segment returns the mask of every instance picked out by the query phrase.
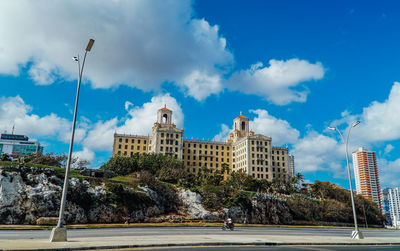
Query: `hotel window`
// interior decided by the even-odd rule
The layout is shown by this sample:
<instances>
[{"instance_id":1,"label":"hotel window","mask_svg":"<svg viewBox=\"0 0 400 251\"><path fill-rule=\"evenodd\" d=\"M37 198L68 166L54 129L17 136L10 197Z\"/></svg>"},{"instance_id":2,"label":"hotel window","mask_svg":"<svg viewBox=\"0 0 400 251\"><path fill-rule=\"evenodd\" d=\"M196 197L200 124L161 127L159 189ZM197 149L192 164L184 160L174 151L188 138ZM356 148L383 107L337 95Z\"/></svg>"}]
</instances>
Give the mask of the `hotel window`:
<instances>
[{"instance_id":1,"label":"hotel window","mask_svg":"<svg viewBox=\"0 0 400 251\"><path fill-rule=\"evenodd\" d=\"M188 160L187 165L188 166L190 166L190 162Z\"/></svg>"},{"instance_id":2,"label":"hotel window","mask_svg":"<svg viewBox=\"0 0 400 251\"><path fill-rule=\"evenodd\" d=\"M119 138L119 142L122 142L122 138Z\"/></svg>"},{"instance_id":3,"label":"hotel window","mask_svg":"<svg viewBox=\"0 0 400 251\"><path fill-rule=\"evenodd\" d=\"M161 137L164 137L164 133L161 133Z\"/></svg>"},{"instance_id":4,"label":"hotel window","mask_svg":"<svg viewBox=\"0 0 400 251\"><path fill-rule=\"evenodd\" d=\"M125 149L128 149L128 145L125 145Z\"/></svg>"},{"instance_id":5,"label":"hotel window","mask_svg":"<svg viewBox=\"0 0 400 251\"><path fill-rule=\"evenodd\" d=\"M118 155L122 154L121 153L121 151L118 151Z\"/></svg>"},{"instance_id":6,"label":"hotel window","mask_svg":"<svg viewBox=\"0 0 400 251\"><path fill-rule=\"evenodd\" d=\"M222 146L222 150L224 150L224 146Z\"/></svg>"},{"instance_id":7,"label":"hotel window","mask_svg":"<svg viewBox=\"0 0 400 251\"><path fill-rule=\"evenodd\" d=\"M175 152L178 152L178 148L176 146L175 148Z\"/></svg>"},{"instance_id":8,"label":"hotel window","mask_svg":"<svg viewBox=\"0 0 400 251\"><path fill-rule=\"evenodd\" d=\"M193 156L193 160L196 160L196 156Z\"/></svg>"},{"instance_id":9,"label":"hotel window","mask_svg":"<svg viewBox=\"0 0 400 251\"><path fill-rule=\"evenodd\" d=\"M219 165L218 164L217 162L216 165L217 169Z\"/></svg>"},{"instance_id":10,"label":"hotel window","mask_svg":"<svg viewBox=\"0 0 400 251\"><path fill-rule=\"evenodd\" d=\"M128 139L125 139L125 143L128 143Z\"/></svg>"},{"instance_id":11,"label":"hotel window","mask_svg":"<svg viewBox=\"0 0 400 251\"><path fill-rule=\"evenodd\" d=\"M227 150L229 150L229 147L227 147Z\"/></svg>"},{"instance_id":12,"label":"hotel window","mask_svg":"<svg viewBox=\"0 0 400 251\"><path fill-rule=\"evenodd\" d=\"M132 138L131 143L134 143L134 139L133 140Z\"/></svg>"},{"instance_id":13,"label":"hotel window","mask_svg":"<svg viewBox=\"0 0 400 251\"><path fill-rule=\"evenodd\" d=\"M255 167L253 165L252 170L253 171L255 171Z\"/></svg>"},{"instance_id":14,"label":"hotel window","mask_svg":"<svg viewBox=\"0 0 400 251\"><path fill-rule=\"evenodd\" d=\"M196 144L194 144L193 147L196 148Z\"/></svg>"},{"instance_id":15,"label":"hotel window","mask_svg":"<svg viewBox=\"0 0 400 251\"><path fill-rule=\"evenodd\" d=\"M176 139L180 138L179 137L178 133L177 135L176 133Z\"/></svg>"},{"instance_id":16,"label":"hotel window","mask_svg":"<svg viewBox=\"0 0 400 251\"><path fill-rule=\"evenodd\" d=\"M118 148L121 149L121 144L119 144Z\"/></svg>"},{"instance_id":17,"label":"hotel window","mask_svg":"<svg viewBox=\"0 0 400 251\"><path fill-rule=\"evenodd\" d=\"M224 158L221 158L222 162L224 162Z\"/></svg>"},{"instance_id":18,"label":"hotel window","mask_svg":"<svg viewBox=\"0 0 400 251\"><path fill-rule=\"evenodd\" d=\"M191 169L194 171L192 172L196 172L196 168Z\"/></svg>"},{"instance_id":19,"label":"hotel window","mask_svg":"<svg viewBox=\"0 0 400 251\"><path fill-rule=\"evenodd\" d=\"M216 150L218 150L218 146L216 146Z\"/></svg>"},{"instance_id":20,"label":"hotel window","mask_svg":"<svg viewBox=\"0 0 400 251\"><path fill-rule=\"evenodd\" d=\"M205 145L205 149L207 149L207 146L209 145Z\"/></svg>"},{"instance_id":21,"label":"hotel window","mask_svg":"<svg viewBox=\"0 0 400 251\"><path fill-rule=\"evenodd\" d=\"M178 141L175 141L175 145L178 145Z\"/></svg>"},{"instance_id":22,"label":"hotel window","mask_svg":"<svg viewBox=\"0 0 400 251\"><path fill-rule=\"evenodd\" d=\"M146 150L146 146L143 146L143 150Z\"/></svg>"},{"instance_id":23,"label":"hotel window","mask_svg":"<svg viewBox=\"0 0 400 251\"><path fill-rule=\"evenodd\" d=\"M124 153L125 157L127 154L127 152L125 150Z\"/></svg>"},{"instance_id":24,"label":"hotel window","mask_svg":"<svg viewBox=\"0 0 400 251\"><path fill-rule=\"evenodd\" d=\"M144 144L146 144L146 140L144 140Z\"/></svg>"},{"instance_id":25,"label":"hotel window","mask_svg":"<svg viewBox=\"0 0 400 251\"><path fill-rule=\"evenodd\" d=\"M137 146L137 150L140 150L140 146Z\"/></svg>"},{"instance_id":26,"label":"hotel window","mask_svg":"<svg viewBox=\"0 0 400 251\"><path fill-rule=\"evenodd\" d=\"M140 139L138 139L138 144L140 144Z\"/></svg>"},{"instance_id":27,"label":"hotel window","mask_svg":"<svg viewBox=\"0 0 400 251\"><path fill-rule=\"evenodd\" d=\"M161 145L160 150L161 151L163 151L163 147Z\"/></svg>"},{"instance_id":28,"label":"hotel window","mask_svg":"<svg viewBox=\"0 0 400 251\"><path fill-rule=\"evenodd\" d=\"M131 146L131 150L134 150L134 146L132 144Z\"/></svg>"},{"instance_id":29,"label":"hotel window","mask_svg":"<svg viewBox=\"0 0 400 251\"><path fill-rule=\"evenodd\" d=\"M161 144L164 144L164 140L160 139L162 140L160 140Z\"/></svg>"}]
</instances>

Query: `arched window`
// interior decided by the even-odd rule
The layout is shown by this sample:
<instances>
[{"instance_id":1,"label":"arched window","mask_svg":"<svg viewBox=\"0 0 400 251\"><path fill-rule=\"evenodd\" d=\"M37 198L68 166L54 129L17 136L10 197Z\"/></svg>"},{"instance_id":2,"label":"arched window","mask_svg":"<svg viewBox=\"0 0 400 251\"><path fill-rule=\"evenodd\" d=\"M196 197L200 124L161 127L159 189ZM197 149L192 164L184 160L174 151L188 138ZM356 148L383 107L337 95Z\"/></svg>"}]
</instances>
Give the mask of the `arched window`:
<instances>
[{"instance_id":1,"label":"arched window","mask_svg":"<svg viewBox=\"0 0 400 251\"><path fill-rule=\"evenodd\" d=\"M244 131L246 127L246 125L245 121L242 121L241 130Z\"/></svg>"},{"instance_id":2,"label":"arched window","mask_svg":"<svg viewBox=\"0 0 400 251\"><path fill-rule=\"evenodd\" d=\"M163 124L167 123L168 119L168 115L166 114L164 114L163 117L162 123L165 123Z\"/></svg>"}]
</instances>

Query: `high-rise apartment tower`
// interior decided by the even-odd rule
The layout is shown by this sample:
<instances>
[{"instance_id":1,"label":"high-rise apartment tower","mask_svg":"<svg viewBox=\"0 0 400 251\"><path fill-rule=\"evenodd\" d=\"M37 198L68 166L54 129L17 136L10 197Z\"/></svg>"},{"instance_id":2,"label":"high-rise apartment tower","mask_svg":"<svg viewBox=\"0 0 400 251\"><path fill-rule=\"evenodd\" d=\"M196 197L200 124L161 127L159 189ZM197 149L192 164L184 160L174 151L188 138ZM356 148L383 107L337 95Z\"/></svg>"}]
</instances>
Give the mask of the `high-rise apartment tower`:
<instances>
[{"instance_id":1,"label":"high-rise apartment tower","mask_svg":"<svg viewBox=\"0 0 400 251\"><path fill-rule=\"evenodd\" d=\"M381 204L380 187L378 171L376 156L376 153L372 151L369 151L361 146L357 151L352 153L353 161L353 166L355 175L356 187L357 194L361 194L362 196L375 202L378 204L379 208L381 208Z\"/></svg>"}]
</instances>

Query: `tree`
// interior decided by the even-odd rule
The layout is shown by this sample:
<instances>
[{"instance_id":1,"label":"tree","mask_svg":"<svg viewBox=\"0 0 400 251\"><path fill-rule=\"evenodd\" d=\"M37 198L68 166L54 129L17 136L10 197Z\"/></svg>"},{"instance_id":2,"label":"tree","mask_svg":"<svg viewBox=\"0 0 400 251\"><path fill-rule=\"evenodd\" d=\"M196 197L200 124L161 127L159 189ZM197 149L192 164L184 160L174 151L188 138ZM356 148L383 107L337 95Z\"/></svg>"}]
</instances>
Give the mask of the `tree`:
<instances>
[{"instance_id":1,"label":"tree","mask_svg":"<svg viewBox=\"0 0 400 251\"><path fill-rule=\"evenodd\" d=\"M67 158L68 157L64 154L47 153L47 154L38 153L34 153L29 155L24 158L24 162L27 163L41 164L44 165L59 167L63 167Z\"/></svg>"},{"instance_id":2,"label":"tree","mask_svg":"<svg viewBox=\"0 0 400 251\"><path fill-rule=\"evenodd\" d=\"M7 154L2 154L0 158L1 161L11 161L11 159L9 155Z\"/></svg>"}]
</instances>

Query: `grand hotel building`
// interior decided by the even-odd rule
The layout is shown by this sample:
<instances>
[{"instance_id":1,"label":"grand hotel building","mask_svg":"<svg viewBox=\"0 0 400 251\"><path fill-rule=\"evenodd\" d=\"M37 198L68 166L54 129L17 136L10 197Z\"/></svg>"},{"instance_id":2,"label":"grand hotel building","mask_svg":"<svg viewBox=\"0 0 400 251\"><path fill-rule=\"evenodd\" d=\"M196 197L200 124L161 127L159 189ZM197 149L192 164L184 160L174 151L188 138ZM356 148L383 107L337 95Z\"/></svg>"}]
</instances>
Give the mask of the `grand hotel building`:
<instances>
[{"instance_id":1,"label":"grand hotel building","mask_svg":"<svg viewBox=\"0 0 400 251\"><path fill-rule=\"evenodd\" d=\"M225 174L226 176L231 171L236 171L243 170L254 178L271 180L274 178L280 178L284 179L294 176L294 158L289 153L287 147L273 147L271 144L272 138L260 134L256 134L249 129L249 119L241 114L234 121L234 130L229 134L229 139L223 142L183 139L183 129L178 129L172 122L172 111L165 107L158 110L157 115L157 120L154 124L151 136L143 136L122 134L114 133L113 155L128 156L138 153L160 153L173 156L178 159L182 160L189 172L196 173L201 167L205 167L215 169L221 169L224 165L229 167Z\"/></svg>"}]
</instances>

